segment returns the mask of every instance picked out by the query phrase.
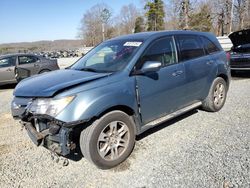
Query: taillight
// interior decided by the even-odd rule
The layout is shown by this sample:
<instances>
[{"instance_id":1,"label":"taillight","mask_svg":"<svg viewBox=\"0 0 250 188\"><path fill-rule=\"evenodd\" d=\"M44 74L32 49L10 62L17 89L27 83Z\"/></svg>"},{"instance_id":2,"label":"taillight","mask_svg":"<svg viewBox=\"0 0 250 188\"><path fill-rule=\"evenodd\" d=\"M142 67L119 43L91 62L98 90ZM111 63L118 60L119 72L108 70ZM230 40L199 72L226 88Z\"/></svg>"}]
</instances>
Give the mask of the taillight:
<instances>
[{"instance_id":1,"label":"taillight","mask_svg":"<svg viewBox=\"0 0 250 188\"><path fill-rule=\"evenodd\" d=\"M226 55L228 62L230 62L231 55L230 52L227 52Z\"/></svg>"}]
</instances>

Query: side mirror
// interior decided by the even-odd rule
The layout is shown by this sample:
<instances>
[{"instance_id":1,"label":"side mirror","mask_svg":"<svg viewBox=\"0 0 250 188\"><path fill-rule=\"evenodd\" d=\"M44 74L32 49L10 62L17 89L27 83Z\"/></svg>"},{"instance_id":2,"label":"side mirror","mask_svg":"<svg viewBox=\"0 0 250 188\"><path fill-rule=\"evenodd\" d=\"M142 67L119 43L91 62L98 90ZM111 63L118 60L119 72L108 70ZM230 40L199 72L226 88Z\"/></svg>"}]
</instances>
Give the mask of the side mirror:
<instances>
[{"instance_id":1,"label":"side mirror","mask_svg":"<svg viewBox=\"0 0 250 188\"><path fill-rule=\"evenodd\" d=\"M157 61L146 61L143 65L141 69L135 72L135 74L142 74L155 72L159 71L162 65L162 63Z\"/></svg>"}]
</instances>

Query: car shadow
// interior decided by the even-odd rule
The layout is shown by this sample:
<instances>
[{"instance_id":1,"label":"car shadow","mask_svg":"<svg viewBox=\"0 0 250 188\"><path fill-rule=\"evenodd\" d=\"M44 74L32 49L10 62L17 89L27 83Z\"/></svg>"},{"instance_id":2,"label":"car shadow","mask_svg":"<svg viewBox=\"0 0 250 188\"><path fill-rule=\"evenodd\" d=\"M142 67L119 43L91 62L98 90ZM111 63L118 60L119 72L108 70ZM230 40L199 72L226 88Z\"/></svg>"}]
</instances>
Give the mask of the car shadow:
<instances>
[{"instance_id":1,"label":"car shadow","mask_svg":"<svg viewBox=\"0 0 250 188\"><path fill-rule=\"evenodd\" d=\"M145 138L146 137L155 133L163 129L180 121L194 114L198 113L198 111L199 110L195 109L193 110L192 110L186 113L172 119L168 121L162 123L152 128L137 136L136 139L138 141Z\"/></svg>"},{"instance_id":2,"label":"car shadow","mask_svg":"<svg viewBox=\"0 0 250 188\"><path fill-rule=\"evenodd\" d=\"M4 85L0 86L0 90L7 89L14 89L15 88L17 84L6 84L8 85Z\"/></svg>"}]
</instances>

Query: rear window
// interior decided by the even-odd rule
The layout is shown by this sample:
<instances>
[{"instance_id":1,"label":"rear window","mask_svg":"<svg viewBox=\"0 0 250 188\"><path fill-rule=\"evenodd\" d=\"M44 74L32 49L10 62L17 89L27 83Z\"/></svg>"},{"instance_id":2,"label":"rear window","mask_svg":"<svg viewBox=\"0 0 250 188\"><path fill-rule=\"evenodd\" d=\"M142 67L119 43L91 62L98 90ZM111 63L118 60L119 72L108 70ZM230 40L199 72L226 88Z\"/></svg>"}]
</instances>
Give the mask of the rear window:
<instances>
[{"instance_id":1,"label":"rear window","mask_svg":"<svg viewBox=\"0 0 250 188\"><path fill-rule=\"evenodd\" d=\"M180 54L180 60L183 61L184 61L200 57L205 55L204 50L201 44L199 37L190 35L185 35L181 36L178 36L177 38L179 46Z\"/></svg>"},{"instance_id":2,"label":"rear window","mask_svg":"<svg viewBox=\"0 0 250 188\"><path fill-rule=\"evenodd\" d=\"M37 57L33 56L19 56L19 65L28 64L34 63L38 61L39 59Z\"/></svg>"},{"instance_id":3,"label":"rear window","mask_svg":"<svg viewBox=\"0 0 250 188\"><path fill-rule=\"evenodd\" d=\"M205 37L201 37L202 39L203 45L205 50L210 54L220 51L220 49L211 41Z\"/></svg>"}]
</instances>

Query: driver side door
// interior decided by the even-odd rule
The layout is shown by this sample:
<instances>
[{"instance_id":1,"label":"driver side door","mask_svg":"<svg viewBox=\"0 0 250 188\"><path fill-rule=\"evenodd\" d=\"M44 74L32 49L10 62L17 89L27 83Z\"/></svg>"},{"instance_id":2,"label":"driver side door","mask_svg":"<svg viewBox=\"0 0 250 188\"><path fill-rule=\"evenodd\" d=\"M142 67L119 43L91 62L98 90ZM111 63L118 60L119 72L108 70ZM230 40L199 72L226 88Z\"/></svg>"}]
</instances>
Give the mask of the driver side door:
<instances>
[{"instance_id":1,"label":"driver side door","mask_svg":"<svg viewBox=\"0 0 250 188\"><path fill-rule=\"evenodd\" d=\"M140 106L141 110L142 122L145 126L145 124L177 110L182 107L186 104L185 97L186 87L185 89L186 82L186 78L184 65L182 63L178 63L177 57L177 53L175 44L174 37L169 36L169 37L160 38L152 43L146 50L137 63L135 69L140 70L144 63L148 61L157 61L162 63L162 67L158 72L148 73L141 75L135 75L136 79L139 96Z\"/></svg>"}]
</instances>

